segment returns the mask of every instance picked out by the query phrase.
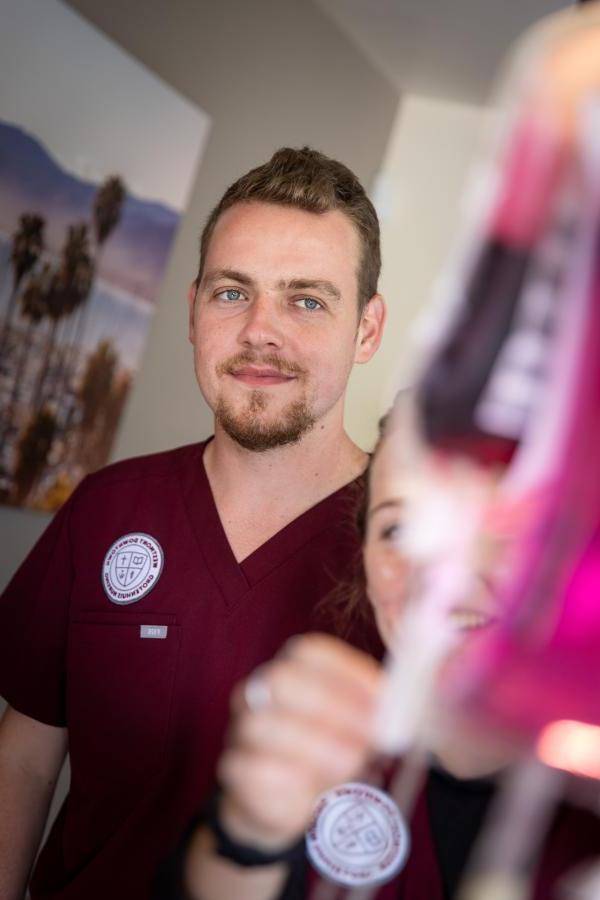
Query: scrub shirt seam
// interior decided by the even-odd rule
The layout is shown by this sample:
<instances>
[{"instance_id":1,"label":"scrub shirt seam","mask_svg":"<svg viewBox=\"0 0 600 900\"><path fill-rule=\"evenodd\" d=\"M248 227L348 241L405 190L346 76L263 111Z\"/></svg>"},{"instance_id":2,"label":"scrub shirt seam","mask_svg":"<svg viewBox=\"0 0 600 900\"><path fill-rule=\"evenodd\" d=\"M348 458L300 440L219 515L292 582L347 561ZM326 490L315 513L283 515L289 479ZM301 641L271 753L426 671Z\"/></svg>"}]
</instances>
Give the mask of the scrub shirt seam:
<instances>
[{"instance_id":1,"label":"scrub shirt seam","mask_svg":"<svg viewBox=\"0 0 600 900\"><path fill-rule=\"evenodd\" d=\"M290 522L238 564L248 583L248 578L243 564L248 563L248 567L252 569L252 565L249 561L269 543L277 540L278 536L298 523L303 517L315 512L321 504L334 503L343 508L335 510L337 517L332 516L331 520L322 525L318 532L311 530L310 535L302 543L297 545L272 569L255 583L249 583L249 589L253 588L272 573L276 571L283 565L296 553L301 551L308 543L321 535L324 531L333 526L339 528L340 518L345 519L348 532L344 537L359 538L356 526L352 524L354 519L357 506L356 498L350 497L336 497L336 495L355 490L360 491L362 475L345 484L310 507Z\"/></svg>"},{"instance_id":2,"label":"scrub shirt seam","mask_svg":"<svg viewBox=\"0 0 600 900\"><path fill-rule=\"evenodd\" d=\"M80 491L75 494L72 502L69 506L67 514L68 518L66 524L70 569L71 574L69 594L67 607L66 626L66 635L63 664L64 670L63 698L65 727L68 727L69 722L68 709L68 662L70 653L71 639L71 627L73 623L73 598L76 569L73 552L72 529L72 519L75 506L79 501L87 486L86 486L89 476L86 476L82 482Z\"/></svg>"},{"instance_id":3,"label":"scrub shirt seam","mask_svg":"<svg viewBox=\"0 0 600 900\"><path fill-rule=\"evenodd\" d=\"M182 636L182 625L177 625L174 632L177 636L177 648L173 660L171 686L169 700L169 709L166 723L164 744L163 751L161 755L160 765L157 770L157 774L163 770L168 756L169 746L171 741L174 704L174 700L176 692L176 685L179 668L179 658L181 654Z\"/></svg>"},{"instance_id":4,"label":"scrub shirt seam","mask_svg":"<svg viewBox=\"0 0 600 900\"><path fill-rule=\"evenodd\" d=\"M182 504L194 542L203 560L205 568L221 598L224 607L227 610L234 608L235 604L230 603L226 594L221 587L219 582L213 573L213 571L198 535L194 520L188 505L186 493L180 480L178 478L178 484L181 494ZM250 589L251 585L247 585L246 592ZM246 583L248 579L244 576Z\"/></svg>"},{"instance_id":5,"label":"scrub shirt seam","mask_svg":"<svg viewBox=\"0 0 600 900\"><path fill-rule=\"evenodd\" d=\"M171 479L179 474L179 467L169 472L143 473L133 473L129 475L116 476L105 484L101 483L103 479L91 480L92 476L86 476L86 480L91 479L85 487L88 494L98 489L104 490L110 487L116 486L124 482L128 483L142 480L149 481ZM83 481L79 490L83 491Z\"/></svg>"},{"instance_id":6,"label":"scrub shirt seam","mask_svg":"<svg viewBox=\"0 0 600 900\"><path fill-rule=\"evenodd\" d=\"M269 569L269 571L260 577L257 581L250 584L251 591L256 588L265 580L277 572L281 568L287 564L293 556L301 552L313 541L319 538L321 534L331 527L331 523L326 523L318 532L314 532L303 542L292 549L284 558L279 561L277 565Z\"/></svg>"}]
</instances>

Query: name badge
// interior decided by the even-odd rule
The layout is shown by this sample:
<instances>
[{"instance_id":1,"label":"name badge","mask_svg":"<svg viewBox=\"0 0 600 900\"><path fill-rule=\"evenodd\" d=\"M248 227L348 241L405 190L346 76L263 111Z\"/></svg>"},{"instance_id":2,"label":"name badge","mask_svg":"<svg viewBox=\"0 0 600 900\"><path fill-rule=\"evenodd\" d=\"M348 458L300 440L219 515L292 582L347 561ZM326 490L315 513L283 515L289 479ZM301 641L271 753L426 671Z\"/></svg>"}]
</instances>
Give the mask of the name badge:
<instances>
[{"instance_id":1,"label":"name badge","mask_svg":"<svg viewBox=\"0 0 600 900\"><path fill-rule=\"evenodd\" d=\"M140 638L161 639L166 639L168 632L168 626L164 625L140 625Z\"/></svg>"}]
</instances>

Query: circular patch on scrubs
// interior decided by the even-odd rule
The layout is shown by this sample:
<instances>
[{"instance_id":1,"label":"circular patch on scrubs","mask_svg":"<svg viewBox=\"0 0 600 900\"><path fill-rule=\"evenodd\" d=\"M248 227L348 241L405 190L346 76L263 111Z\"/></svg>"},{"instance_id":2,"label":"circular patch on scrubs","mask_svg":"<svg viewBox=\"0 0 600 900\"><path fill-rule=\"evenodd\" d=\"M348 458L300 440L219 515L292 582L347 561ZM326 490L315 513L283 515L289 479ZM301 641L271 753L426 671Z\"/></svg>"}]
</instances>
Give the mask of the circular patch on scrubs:
<instances>
[{"instance_id":1,"label":"circular patch on scrubs","mask_svg":"<svg viewBox=\"0 0 600 900\"><path fill-rule=\"evenodd\" d=\"M102 567L102 582L105 593L112 602L118 605L125 605L137 602L155 587L163 569L164 555L161 547L156 539L145 533L129 533L116 540L105 555Z\"/></svg>"},{"instance_id":2,"label":"circular patch on scrubs","mask_svg":"<svg viewBox=\"0 0 600 900\"><path fill-rule=\"evenodd\" d=\"M393 878L404 867L410 848L410 836L408 828L397 806L386 793L368 784L352 782L337 786L323 794L318 800L312 822L306 834L307 852L312 865L328 879L346 887L377 885Z\"/></svg>"}]
</instances>

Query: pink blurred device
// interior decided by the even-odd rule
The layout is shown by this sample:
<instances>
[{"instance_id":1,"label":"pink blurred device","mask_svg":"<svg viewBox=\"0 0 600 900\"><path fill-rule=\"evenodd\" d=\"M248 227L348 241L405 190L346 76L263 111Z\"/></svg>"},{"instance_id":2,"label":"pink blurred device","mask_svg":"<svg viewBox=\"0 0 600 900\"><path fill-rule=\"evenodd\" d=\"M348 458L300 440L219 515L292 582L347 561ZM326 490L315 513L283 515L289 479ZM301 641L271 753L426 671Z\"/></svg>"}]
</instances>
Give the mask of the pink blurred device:
<instances>
[{"instance_id":1,"label":"pink blurred device","mask_svg":"<svg viewBox=\"0 0 600 900\"><path fill-rule=\"evenodd\" d=\"M524 515L516 525L519 538L510 573L501 583L502 621L466 653L450 679L445 679L445 694L480 723L534 744L544 762L598 778L600 773L600 658L600 3L565 14L527 42L517 60L504 126L459 258L453 260L445 278L447 324L436 340L417 386L418 413L426 444L443 454L464 455L490 469L503 470L500 494Z\"/></svg>"}]
</instances>

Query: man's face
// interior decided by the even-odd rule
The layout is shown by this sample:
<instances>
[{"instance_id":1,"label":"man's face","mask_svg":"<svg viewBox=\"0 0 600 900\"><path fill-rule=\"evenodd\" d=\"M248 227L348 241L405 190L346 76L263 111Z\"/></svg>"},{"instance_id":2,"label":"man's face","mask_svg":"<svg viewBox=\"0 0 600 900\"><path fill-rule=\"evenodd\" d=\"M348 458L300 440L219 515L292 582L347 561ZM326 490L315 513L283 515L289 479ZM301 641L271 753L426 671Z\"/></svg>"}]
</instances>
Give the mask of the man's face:
<instances>
[{"instance_id":1,"label":"man's face","mask_svg":"<svg viewBox=\"0 0 600 900\"><path fill-rule=\"evenodd\" d=\"M354 361L367 360L377 347L366 347L358 313L357 278L360 256L359 236L349 218L337 211L319 214L263 202L248 202L231 207L219 218L212 236L195 302L190 298L190 339L194 346L195 368L200 389L222 428L241 445L257 452L297 441L319 421L342 414L344 390Z\"/></svg>"}]
</instances>

